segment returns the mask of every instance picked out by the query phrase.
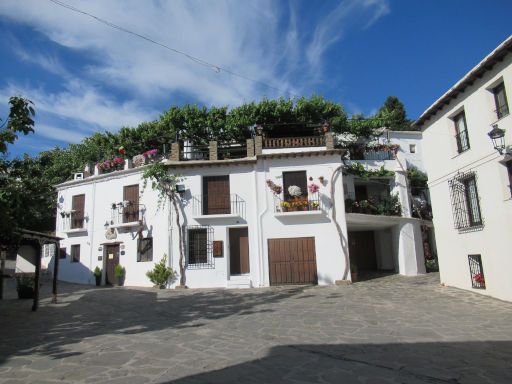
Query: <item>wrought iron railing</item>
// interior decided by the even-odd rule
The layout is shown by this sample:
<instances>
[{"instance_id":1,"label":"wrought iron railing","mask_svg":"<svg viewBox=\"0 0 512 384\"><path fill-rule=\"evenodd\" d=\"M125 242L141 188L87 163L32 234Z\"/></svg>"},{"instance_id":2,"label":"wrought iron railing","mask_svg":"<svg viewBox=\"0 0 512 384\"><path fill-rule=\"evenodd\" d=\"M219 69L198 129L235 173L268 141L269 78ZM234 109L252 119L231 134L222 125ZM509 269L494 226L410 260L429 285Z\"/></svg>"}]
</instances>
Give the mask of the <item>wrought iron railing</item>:
<instances>
[{"instance_id":1,"label":"wrought iron railing","mask_svg":"<svg viewBox=\"0 0 512 384\"><path fill-rule=\"evenodd\" d=\"M464 152L470 148L470 145L467 130L465 129L457 133L455 136L456 141L457 145L458 153L460 153Z\"/></svg>"},{"instance_id":2,"label":"wrought iron railing","mask_svg":"<svg viewBox=\"0 0 512 384\"><path fill-rule=\"evenodd\" d=\"M183 144L180 148L180 161L197 160L209 160L210 154L209 145L205 144Z\"/></svg>"},{"instance_id":3,"label":"wrought iron railing","mask_svg":"<svg viewBox=\"0 0 512 384\"><path fill-rule=\"evenodd\" d=\"M366 150L358 151L350 150L350 160L371 160L375 161L392 160L396 159L396 155L395 151L390 149L391 150Z\"/></svg>"},{"instance_id":4,"label":"wrought iron railing","mask_svg":"<svg viewBox=\"0 0 512 384\"><path fill-rule=\"evenodd\" d=\"M84 229L85 227L86 220L85 218L86 216L84 212L73 212L61 212L62 222L62 230L67 231L77 229Z\"/></svg>"},{"instance_id":5,"label":"wrought iron railing","mask_svg":"<svg viewBox=\"0 0 512 384\"><path fill-rule=\"evenodd\" d=\"M202 195L197 195L192 197L192 207L194 216L209 215L236 214L243 218L245 217L246 203L238 194L204 194Z\"/></svg>"},{"instance_id":6,"label":"wrought iron railing","mask_svg":"<svg viewBox=\"0 0 512 384\"><path fill-rule=\"evenodd\" d=\"M274 195L274 212L286 212L309 211L314 211L323 210L324 208L318 192L312 193L307 196L302 196L283 200L279 195Z\"/></svg>"},{"instance_id":7,"label":"wrought iron railing","mask_svg":"<svg viewBox=\"0 0 512 384\"><path fill-rule=\"evenodd\" d=\"M141 204L135 204L131 202L122 202L118 203L113 203L111 206L111 225L116 225L129 223L142 222L146 210L145 205Z\"/></svg>"},{"instance_id":8,"label":"wrought iron railing","mask_svg":"<svg viewBox=\"0 0 512 384\"><path fill-rule=\"evenodd\" d=\"M217 150L218 160L235 159L243 158L247 157L247 147L246 143L230 142L228 143L218 143Z\"/></svg>"},{"instance_id":9,"label":"wrought iron railing","mask_svg":"<svg viewBox=\"0 0 512 384\"><path fill-rule=\"evenodd\" d=\"M482 289L486 289L485 278L482 263L481 255L477 254L475 255L468 255L468 259L471 279L472 285L473 288Z\"/></svg>"},{"instance_id":10,"label":"wrought iron railing","mask_svg":"<svg viewBox=\"0 0 512 384\"><path fill-rule=\"evenodd\" d=\"M397 194L390 194L389 196L375 195L370 195L363 199L355 197L355 193L349 192L345 192L345 212L350 213L357 213L377 215L396 216L401 216L402 210L401 204Z\"/></svg>"},{"instance_id":11,"label":"wrought iron railing","mask_svg":"<svg viewBox=\"0 0 512 384\"><path fill-rule=\"evenodd\" d=\"M265 138L263 141L263 148L267 149L274 148L284 148L307 147L320 147L325 146L325 136L309 136L307 137L294 137L272 138Z\"/></svg>"}]
</instances>

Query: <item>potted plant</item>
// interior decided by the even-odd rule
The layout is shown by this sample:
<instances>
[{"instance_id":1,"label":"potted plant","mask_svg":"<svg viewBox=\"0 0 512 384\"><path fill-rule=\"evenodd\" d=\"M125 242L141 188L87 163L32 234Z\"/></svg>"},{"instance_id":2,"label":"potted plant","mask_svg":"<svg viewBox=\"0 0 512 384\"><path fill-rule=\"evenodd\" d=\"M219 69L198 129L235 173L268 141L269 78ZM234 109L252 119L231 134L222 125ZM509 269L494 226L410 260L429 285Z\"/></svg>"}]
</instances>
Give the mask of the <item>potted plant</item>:
<instances>
[{"instance_id":1,"label":"potted plant","mask_svg":"<svg viewBox=\"0 0 512 384\"><path fill-rule=\"evenodd\" d=\"M95 277L96 286L100 286L101 285L102 271L97 265L93 273Z\"/></svg>"},{"instance_id":2,"label":"potted plant","mask_svg":"<svg viewBox=\"0 0 512 384\"><path fill-rule=\"evenodd\" d=\"M352 261L350 262L351 276L351 281L353 282L357 282L358 280L358 268L356 263Z\"/></svg>"},{"instance_id":3,"label":"potted plant","mask_svg":"<svg viewBox=\"0 0 512 384\"><path fill-rule=\"evenodd\" d=\"M311 210L318 210L319 208L319 203L315 201L314 201L309 204L310 211Z\"/></svg>"},{"instance_id":4,"label":"potted plant","mask_svg":"<svg viewBox=\"0 0 512 384\"><path fill-rule=\"evenodd\" d=\"M19 299L32 299L34 296L34 278L27 274L16 274L17 291Z\"/></svg>"},{"instance_id":5,"label":"potted plant","mask_svg":"<svg viewBox=\"0 0 512 384\"><path fill-rule=\"evenodd\" d=\"M283 212L288 212L290 208L290 204L291 203L285 201L281 202L281 207Z\"/></svg>"},{"instance_id":6,"label":"potted plant","mask_svg":"<svg viewBox=\"0 0 512 384\"><path fill-rule=\"evenodd\" d=\"M115 270L114 272L117 283L117 285L122 286L124 285L125 273L125 268L119 264L115 266Z\"/></svg>"},{"instance_id":7,"label":"potted plant","mask_svg":"<svg viewBox=\"0 0 512 384\"><path fill-rule=\"evenodd\" d=\"M160 262L156 264L153 270L147 272L146 275L155 286L161 289L165 289L167 284L170 279L174 279L177 273L171 268L167 266L167 255L165 254Z\"/></svg>"}]
</instances>

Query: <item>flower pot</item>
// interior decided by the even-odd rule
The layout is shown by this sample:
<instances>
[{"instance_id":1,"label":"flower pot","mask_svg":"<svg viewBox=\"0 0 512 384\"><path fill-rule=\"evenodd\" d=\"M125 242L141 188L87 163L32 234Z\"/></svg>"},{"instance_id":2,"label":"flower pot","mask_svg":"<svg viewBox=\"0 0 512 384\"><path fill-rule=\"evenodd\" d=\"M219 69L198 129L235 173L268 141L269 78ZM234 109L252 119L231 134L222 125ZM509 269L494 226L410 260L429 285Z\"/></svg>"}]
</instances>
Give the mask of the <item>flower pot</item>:
<instances>
[{"instance_id":1,"label":"flower pot","mask_svg":"<svg viewBox=\"0 0 512 384\"><path fill-rule=\"evenodd\" d=\"M117 277L116 278L117 284L118 286L122 286L124 285L124 281L125 277L123 276L119 276Z\"/></svg>"},{"instance_id":2,"label":"flower pot","mask_svg":"<svg viewBox=\"0 0 512 384\"><path fill-rule=\"evenodd\" d=\"M358 272L356 271L357 272L352 271L351 274L351 278L352 282L357 282L358 280Z\"/></svg>"},{"instance_id":3,"label":"flower pot","mask_svg":"<svg viewBox=\"0 0 512 384\"><path fill-rule=\"evenodd\" d=\"M100 286L101 284L101 280L102 276L100 275L95 275L95 278L96 286Z\"/></svg>"}]
</instances>

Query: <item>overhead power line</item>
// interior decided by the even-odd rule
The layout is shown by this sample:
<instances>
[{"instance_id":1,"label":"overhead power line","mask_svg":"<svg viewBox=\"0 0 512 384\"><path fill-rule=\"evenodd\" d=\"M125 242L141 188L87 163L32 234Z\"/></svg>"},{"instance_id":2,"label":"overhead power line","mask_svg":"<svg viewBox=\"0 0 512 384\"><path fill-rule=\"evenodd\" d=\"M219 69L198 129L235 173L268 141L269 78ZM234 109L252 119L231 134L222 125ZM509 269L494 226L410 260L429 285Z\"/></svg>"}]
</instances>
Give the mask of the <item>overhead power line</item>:
<instances>
[{"instance_id":1,"label":"overhead power line","mask_svg":"<svg viewBox=\"0 0 512 384\"><path fill-rule=\"evenodd\" d=\"M67 9L91 18L99 22L112 28L139 38L168 50L176 54L183 56L197 64L204 66L211 69L217 73L223 72L235 77L236 77L261 85L279 92L293 96L297 96L290 92L270 84L247 76L233 71L229 69L216 64L211 63L207 61L184 52L157 41L151 38L138 33L121 26L115 24L90 13L58 0L49 0L50 2Z\"/></svg>"}]
</instances>

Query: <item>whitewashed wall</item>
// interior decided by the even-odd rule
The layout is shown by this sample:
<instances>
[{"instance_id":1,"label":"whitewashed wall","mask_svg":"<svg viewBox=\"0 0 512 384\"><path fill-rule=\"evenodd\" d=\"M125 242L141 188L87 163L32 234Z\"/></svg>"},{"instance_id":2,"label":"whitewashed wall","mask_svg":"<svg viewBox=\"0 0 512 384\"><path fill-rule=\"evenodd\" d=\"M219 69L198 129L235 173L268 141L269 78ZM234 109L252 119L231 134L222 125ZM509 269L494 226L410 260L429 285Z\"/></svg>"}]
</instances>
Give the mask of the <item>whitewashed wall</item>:
<instances>
[{"instance_id":1,"label":"whitewashed wall","mask_svg":"<svg viewBox=\"0 0 512 384\"><path fill-rule=\"evenodd\" d=\"M487 135L496 119L493 94L487 89L503 79L507 93L509 109L512 105L512 55L509 54L503 62L497 64L481 78L440 111L423 126L423 156L429 179L440 268L441 279L444 284L472 290L468 260L468 254L481 254L487 289L474 291L506 300L512 301L512 280L510 276L512 269L512 259L509 252L512 247L512 239L510 228L508 224L512 215L512 203L506 169L498 160L502 159L494 149ZM454 227L448 180L458 171L476 171L481 211L485 226L482 230L464 233L460 233ZM463 153L457 155L454 125L450 117L463 109L465 113L471 149ZM508 115L498 121L499 127L506 130L506 142L512 145L512 116Z\"/></svg>"}]
</instances>

